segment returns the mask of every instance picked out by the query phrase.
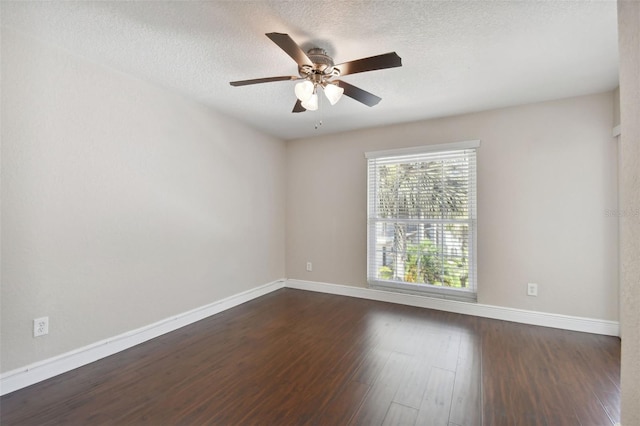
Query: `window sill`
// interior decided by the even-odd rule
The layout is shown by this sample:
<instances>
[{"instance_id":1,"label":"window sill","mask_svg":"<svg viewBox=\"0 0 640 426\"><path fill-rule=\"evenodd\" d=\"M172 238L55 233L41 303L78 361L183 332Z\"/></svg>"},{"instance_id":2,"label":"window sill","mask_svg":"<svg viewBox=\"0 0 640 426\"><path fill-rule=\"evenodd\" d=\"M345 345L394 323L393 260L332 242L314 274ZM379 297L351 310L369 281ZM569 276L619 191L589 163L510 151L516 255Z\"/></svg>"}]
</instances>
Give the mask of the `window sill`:
<instances>
[{"instance_id":1,"label":"window sill","mask_svg":"<svg viewBox=\"0 0 640 426\"><path fill-rule=\"evenodd\" d=\"M413 284L400 282L380 281L369 281L369 287L373 289L387 291L430 297L474 303L477 303L477 293L469 290L454 290L450 288L436 286L425 284Z\"/></svg>"}]
</instances>

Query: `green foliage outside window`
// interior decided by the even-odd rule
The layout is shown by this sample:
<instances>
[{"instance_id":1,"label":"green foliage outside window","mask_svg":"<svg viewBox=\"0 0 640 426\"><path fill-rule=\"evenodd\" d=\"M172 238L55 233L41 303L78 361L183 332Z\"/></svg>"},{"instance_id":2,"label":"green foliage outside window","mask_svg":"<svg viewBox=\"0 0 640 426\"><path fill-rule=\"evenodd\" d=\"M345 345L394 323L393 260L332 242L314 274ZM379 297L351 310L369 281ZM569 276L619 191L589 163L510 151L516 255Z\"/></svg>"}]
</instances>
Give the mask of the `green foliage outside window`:
<instances>
[{"instance_id":1,"label":"green foliage outside window","mask_svg":"<svg viewBox=\"0 0 640 426\"><path fill-rule=\"evenodd\" d=\"M378 202L379 214L381 218L394 218L398 220L389 230L392 240L385 244L386 262L378 268L378 275L380 279L458 288L466 288L468 284L468 228L454 221L467 219L469 214L468 191L466 180L460 177L466 174L467 163L459 159L453 161L438 161L396 164L380 166L379 171ZM402 220L417 220L424 221L419 230L410 232L409 223Z\"/></svg>"},{"instance_id":2,"label":"green foliage outside window","mask_svg":"<svg viewBox=\"0 0 640 426\"><path fill-rule=\"evenodd\" d=\"M468 284L468 261L466 257L441 257L438 249L434 243L430 240L426 240L418 244L408 244L404 261L404 276L401 280L409 283L426 284L449 287L462 288L466 288ZM394 280L394 272L391 266L386 265L379 268L379 278L386 280Z\"/></svg>"}]
</instances>

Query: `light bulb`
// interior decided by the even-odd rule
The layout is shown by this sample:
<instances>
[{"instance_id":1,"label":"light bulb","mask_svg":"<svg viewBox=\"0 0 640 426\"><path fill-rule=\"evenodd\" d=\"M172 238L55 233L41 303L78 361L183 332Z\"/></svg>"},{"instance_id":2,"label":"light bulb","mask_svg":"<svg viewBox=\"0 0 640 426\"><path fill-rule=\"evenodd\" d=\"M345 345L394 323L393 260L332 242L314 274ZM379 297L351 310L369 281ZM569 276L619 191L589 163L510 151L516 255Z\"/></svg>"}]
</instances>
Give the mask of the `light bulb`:
<instances>
[{"instance_id":1,"label":"light bulb","mask_svg":"<svg viewBox=\"0 0 640 426\"><path fill-rule=\"evenodd\" d=\"M308 80L304 81L296 84L294 89L296 97L302 102L308 101L313 94L314 88L314 84Z\"/></svg>"},{"instance_id":2,"label":"light bulb","mask_svg":"<svg viewBox=\"0 0 640 426\"><path fill-rule=\"evenodd\" d=\"M309 99L305 101L302 101L301 104L306 110L314 111L318 109L318 95L314 92Z\"/></svg>"},{"instance_id":3,"label":"light bulb","mask_svg":"<svg viewBox=\"0 0 640 426\"><path fill-rule=\"evenodd\" d=\"M340 99L345 89L333 84L327 84L324 88L324 92L331 105L335 105Z\"/></svg>"}]
</instances>

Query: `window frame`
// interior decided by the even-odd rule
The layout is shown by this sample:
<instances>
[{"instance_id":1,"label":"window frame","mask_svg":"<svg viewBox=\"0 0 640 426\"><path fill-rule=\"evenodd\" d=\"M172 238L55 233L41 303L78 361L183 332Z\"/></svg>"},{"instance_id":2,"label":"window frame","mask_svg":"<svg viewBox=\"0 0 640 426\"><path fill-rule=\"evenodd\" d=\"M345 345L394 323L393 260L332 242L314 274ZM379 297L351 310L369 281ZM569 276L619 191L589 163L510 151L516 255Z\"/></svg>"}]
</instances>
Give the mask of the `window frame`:
<instances>
[{"instance_id":1,"label":"window frame","mask_svg":"<svg viewBox=\"0 0 640 426\"><path fill-rule=\"evenodd\" d=\"M458 142L420 146L405 148L366 152L365 157L367 161L367 281L370 288L449 299L470 302L477 302L477 152L480 145L480 139ZM376 224L383 222L395 222L372 217L372 194L378 194L377 182L371 182L373 176L377 176L377 172L372 173L371 167L377 167L373 161L379 159L384 160L413 155L429 154L473 150L474 158L472 170L473 176L469 176L469 184L473 186L473 199L468 202L469 211L471 218L466 221L471 227L469 238L469 279L472 285L467 289L460 289L423 283L417 284L395 280L381 280L377 278L379 262L374 261L376 250ZM433 219L425 219L423 223L427 221L436 221ZM375 191L372 189L372 184L376 184ZM403 218L395 218L400 222ZM413 219L419 222L421 219Z\"/></svg>"}]
</instances>

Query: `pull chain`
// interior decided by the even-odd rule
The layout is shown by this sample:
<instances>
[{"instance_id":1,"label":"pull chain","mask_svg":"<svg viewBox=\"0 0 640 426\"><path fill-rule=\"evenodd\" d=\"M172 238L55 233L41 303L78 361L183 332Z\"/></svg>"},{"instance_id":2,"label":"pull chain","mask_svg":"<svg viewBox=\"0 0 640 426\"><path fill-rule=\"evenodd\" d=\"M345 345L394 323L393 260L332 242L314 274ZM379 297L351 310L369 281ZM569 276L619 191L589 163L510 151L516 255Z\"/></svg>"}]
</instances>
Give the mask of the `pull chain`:
<instances>
[{"instance_id":1,"label":"pull chain","mask_svg":"<svg viewBox=\"0 0 640 426\"><path fill-rule=\"evenodd\" d=\"M322 126L323 120L323 110L322 106L323 102L322 96L318 95L318 107L320 115L320 120L317 122L316 122L314 126L315 130L317 130Z\"/></svg>"}]
</instances>

